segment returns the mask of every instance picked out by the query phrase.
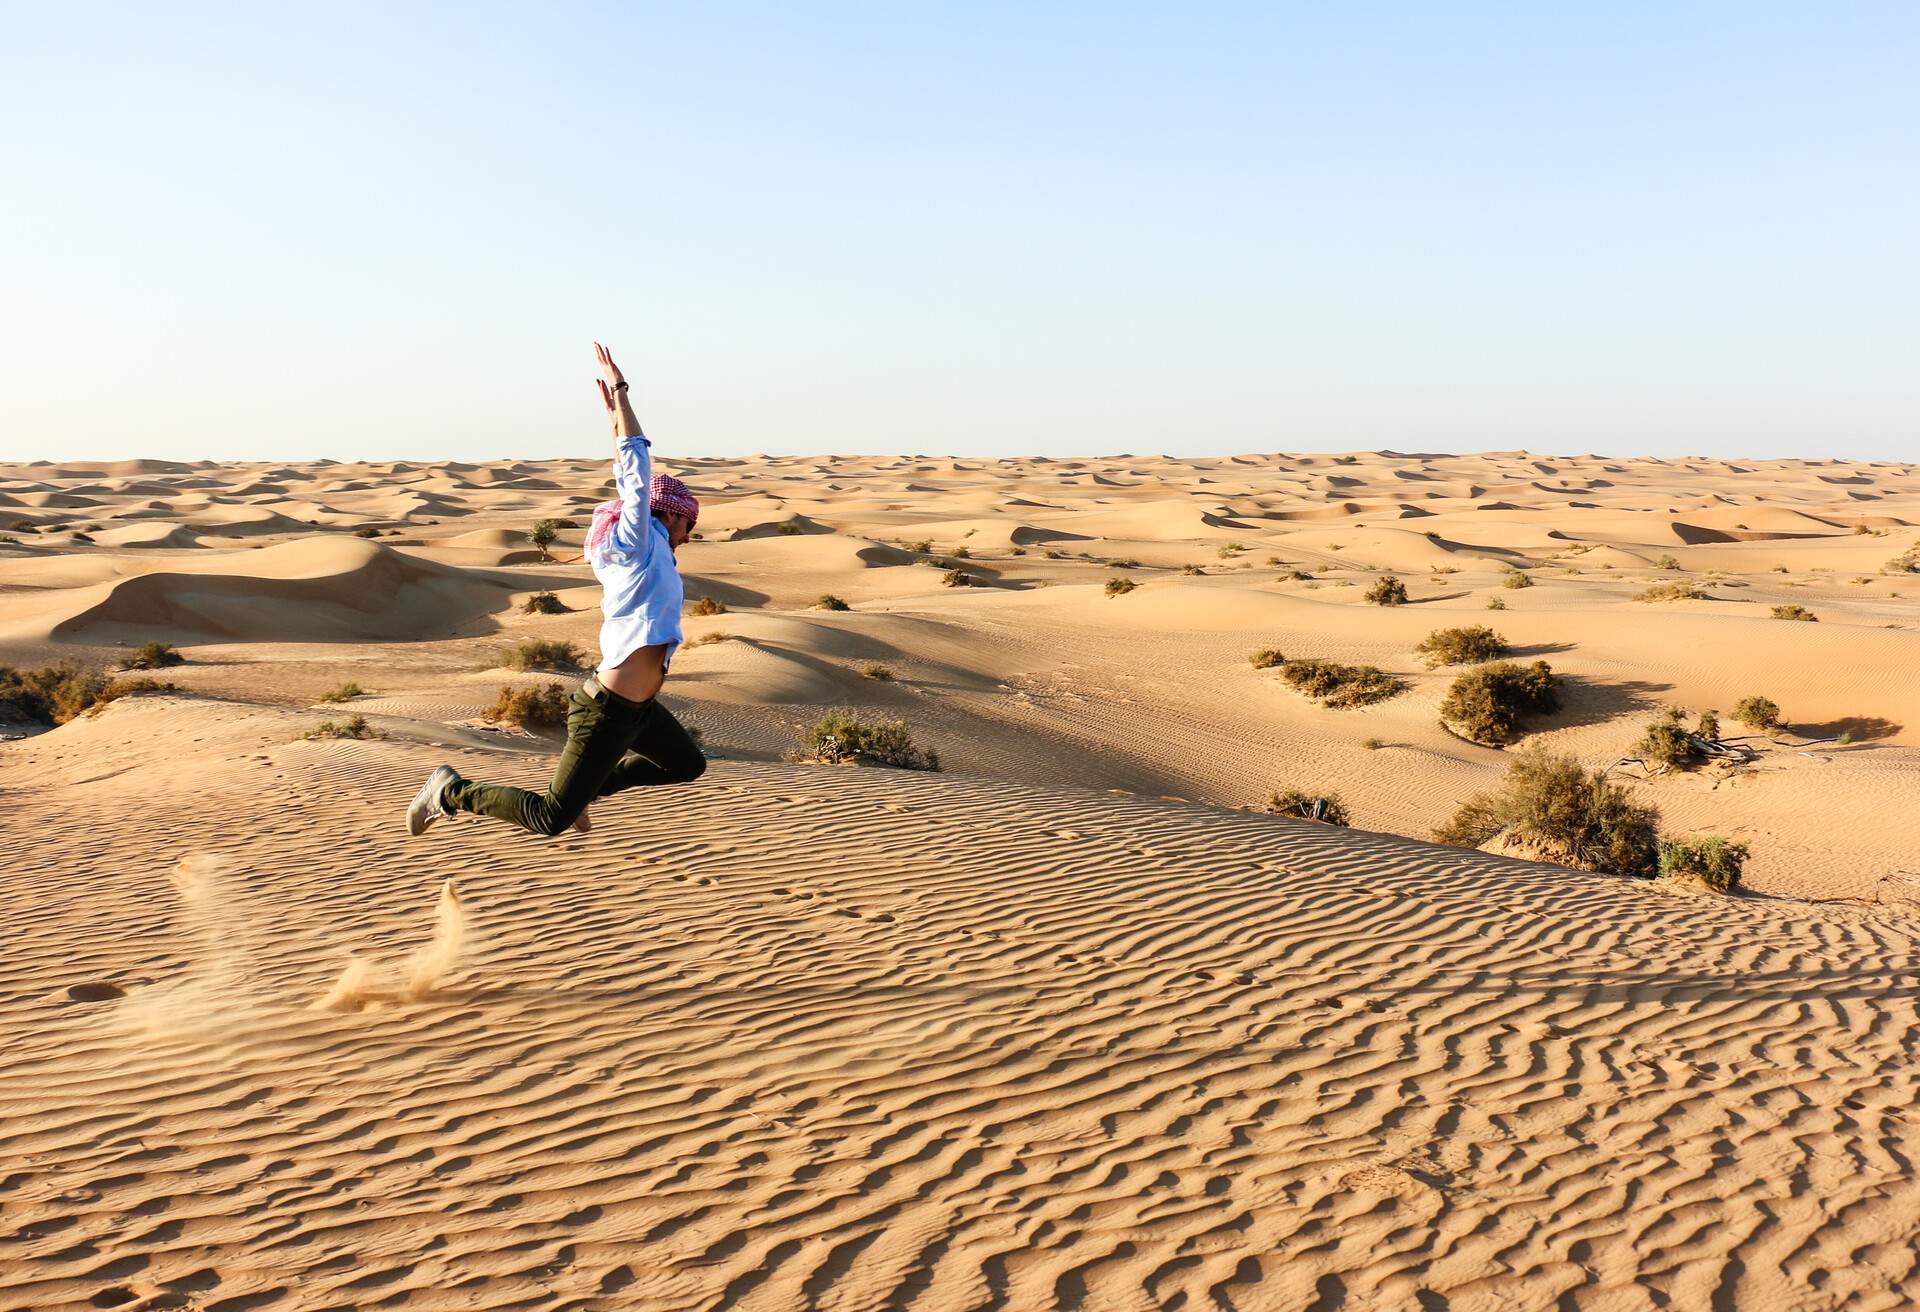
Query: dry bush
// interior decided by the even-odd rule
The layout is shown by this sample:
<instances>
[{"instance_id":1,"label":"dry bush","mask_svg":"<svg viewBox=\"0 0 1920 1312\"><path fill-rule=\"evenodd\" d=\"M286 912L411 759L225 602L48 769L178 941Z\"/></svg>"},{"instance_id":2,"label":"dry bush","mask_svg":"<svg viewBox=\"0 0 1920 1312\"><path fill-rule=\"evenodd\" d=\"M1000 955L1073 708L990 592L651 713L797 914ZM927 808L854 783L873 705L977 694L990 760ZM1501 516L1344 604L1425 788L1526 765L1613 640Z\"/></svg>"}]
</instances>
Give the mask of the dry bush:
<instances>
[{"instance_id":1,"label":"dry bush","mask_svg":"<svg viewBox=\"0 0 1920 1312\"><path fill-rule=\"evenodd\" d=\"M1249 654L1249 661L1255 669L1265 669L1279 666L1285 664L1285 658L1282 652L1276 649L1260 649Z\"/></svg>"},{"instance_id":2,"label":"dry bush","mask_svg":"<svg viewBox=\"0 0 1920 1312\"><path fill-rule=\"evenodd\" d=\"M1682 722L1682 712L1677 708L1669 708L1668 712L1660 719L1648 724L1643 735L1630 750L1631 754L1651 763L1677 768L1684 767L1699 759L1701 754Z\"/></svg>"},{"instance_id":3,"label":"dry bush","mask_svg":"<svg viewBox=\"0 0 1920 1312\"><path fill-rule=\"evenodd\" d=\"M1408 596L1405 586L1395 575L1384 575L1373 583L1363 596L1365 600L1375 605L1388 606L1407 604Z\"/></svg>"},{"instance_id":4,"label":"dry bush","mask_svg":"<svg viewBox=\"0 0 1920 1312\"><path fill-rule=\"evenodd\" d=\"M1064 558L1064 553L1056 549L1048 548L1043 550L1043 556L1047 559L1060 559Z\"/></svg>"},{"instance_id":5,"label":"dry bush","mask_svg":"<svg viewBox=\"0 0 1920 1312\"><path fill-rule=\"evenodd\" d=\"M1744 863L1750 854L1748 846L1715 833L1681 839L1659 841L1658 866L1660 877L1696 880L1716 892L1732 892L1738 887Z\"/></svg>"},{"instance_id":6,"label":"dry bush","mask_svg":"<svg viewBox=\"0 0 1920 1312\"><path fill-rule=\"evenodd\" d=\"M104 706L123 697L145 693L178 691L177 685L170 681L157 680L149 676L141 676L136 678L116 680L109 683L96 694L85 712L90 716L97 714Z\"/></svg>"},{"instance_id":7,"label":"dry bush","mask_svg":"<svg viewBox=\"0 0 1920 1312\"><path fill-rule=\"evenodd\" d=\"M686 641L682 643L682 649L688 649L732 640L737 636L731 633L715 631Z\"/></svg>"},{"instance_id":8,"label":"dry bush","mask_svg":"<svg viewBox=\"0 0 1920 1312\"><path fill-rule=\"evenodd\" d=\"M1020 546L1014 546L1010 548L1010 554L1017 557L1027 555L1027 548Z\"/></svg>"},{"instance_id":9,"label":"dry bush","mask_svg":"<svg viewBox=\"0 0 1920 1312\"><path fill-rule=\"evenodd\" d=\"M1105 595L1110 598L1126 594L1136 589L1137 585L1133 580L1122 577L1115 577L1107 580L1105 584Z\"/></svg>"},{"instance_id":10,"label":"dry bush","mask_svg":"<svg viewBox=\"0 0 1920 1312\"><path fill-rule=\"evenodd\" d=\"M798 523L789 520L776 524L776 532L784 536L799 535L802 530Z\"/></svg>"},{"instance_id":11,"label":"dry bush","mask_svg":"<svg viewBox=\"0 0 1920 1312\"><path fill-rule=\"evenodd\" d=\"M813 604L813 608L831 611L847 611L851 609L848 603L834 594L822 594Z\"/></svg>"},{"instance_id":12,"label":"dry bush","mask_svg":"<svg viewBox=\"0 0 1920 1312\"><path fill-rule=\"evenodd\" d=\"M1709 593L1689 582L1678 580L1651 585L1635 595L1634 600L1644 602L1675 600L1698 600L1709 599Z\"/></svg>"},{"instance_id":13,"label":"dry bush","mask_svg":"<svg viewBox=\"0 0 1920 1312\"><path fill-rule=\"evenodd\" d=\"M1435 629L1414 648L1416 652L1422 654L1428 667L1479 663L1503 658L1511 654L1511 647L1500 634L1485 625Z\"/></svg>"},{"instance_id":14,"label":"dry bush","mask_svg":"<svg viewBox=\"0 0 1920 1312\"><path fill-rule=\"evenodd\" d=\"M125 670L162 668L183 663L184 659L172 644L155 641L149 641L138 649L122 657L118 663L118 668Z\"/></svg>"},{"instance_id":15,"label":"dry bush","mask_svg":"<svg viewBox=\"0 0 1920 1312\"><path fill-rule=\"evenodd\" d=\"M1437 842L1475 848L1504 832L1534 847L1544 857L1579 869L1646 876L1654 873L1658 865L1658 810L1635 802L1630 792L1608 781L1602 773L1586 771L1575 758L1532 749L1519 755L1509 768L1499 791L1471 796L1451 820L1433 832Z\"/></svg>"},{"instance_id":16,"label":"dry bush","mask_svg":"<svg viewBox=\"0 0 1920 1312\"><path fill-rule=\"evenodd\" d=\"M970 548L962 545L955 548L949 554L953 557L959 559L971 559L971 553Z\"/></svg>"},{"instance_id":17,"label":"dry bush","mask_svg":"<svg viewBox=\"0 0 1920 1312\"><path fill-rule=\"evenodd\" d=\"M1490 597L1486 605L1486 609L1497 611L1504 611L1507 607L1505 601L1497 596Z\"/></svg>"},{"instance_id":18,"label":"dry bush","mask_svg":"<svg viewBox=\"0 0 1920 1312\"><path fill-rule=\"evenodd\" d=\"M1182 575L1201 576L1205 574L1204 569L1198 565L1192 564L1187 564L1182 567Z\"/></svg>"},{"instance_id":19,"label":"dry bush","mask_svg":"<svg viewBox=\"0 0 1920 1312\"><path fill-rule=\"evenodd\" d=\"M1331 708L1343 709L1372 704L1392 697L1403 689L1401 681L1375 667L1348 665L1326 660L1302 659L1285 662L1280 668L1283 678L1293 688Z\"/></svg>"},{"instance_id":20,"label":"dry bush","mask_svg":"<svg viewBox=\"0 0 1920 1312\"><path fill-rule=\"evenodd\" d=\"M1340 827L1350 827L1350 814L1337 795L1315 796L1293 789L1274 791L1265 807L1269 812L1294 818L1316 821Z\"/></svg>"},{"instance_id":21,"label":"dry bush","mask_svg":"<svg viewBox=\"0 0 1920 1312\"><path fill-rule=\"evenodd\" d=\"M364 526L353 531L355 536L362 538L373 538L380 535L381 531L378 527L368 526Z\"/></svg>"},{"instance_id":22,"label":"dry bush","mask_svg":"<svg viewBox=\"0 0 1920 1312\"><path fill-rule=\"evenodd\" d=\"M882 720L869 724L844 711L835 710L825 714L804 732L801 740L808 760L823 763L861 762L908 769L939 770L939 763L936 753L916 747L906 722L898 719Z\"/></svg>"},{"instance_id":23,"label":"dry bush","mask_svg":"<svg viewBox=\"0 0 1920 1312\"><path fill-rule=\"evenodd\" d=\"M363 739L382 737L380 733L372 727L363 715L356 715L342 722L325 720L301 737L309 740L334 738Z\"/></svg>"},{"instance_id":24,"label":"dry bush","mask_svg":"<svg viewBox=\"0 0 1920 1312\"><path fill-rule=\"evenodd\" d=\"M569 613L569 608L563 605L557 595L550 591L542 591L531 596L522 606L522 614L554 614Z\"/></svg>"},{"instance_id":25,"label":"dry bush","mask_svg":"<svg viewBox=\"0 0 1920 1312\"><path fill-rule=\"evenodd\" d=\"M949 587L969 587L974 586L978 583L975 578L964 571L956 568L948 571L942 578L943 585Z\"/></svg>"},{"instance_id":26,"label":"dry bush","mask_svg":"<svg viewBox=\"0 0 1920 1312\"><path fill-rule=\"evenodd\" d=\"M1771 607L1771 618L1782 620L1805 622L1818 622L1818 617L1805 607L1795 604L1787 604Z\"/></svg>"},{"instance_id":27,"label":"dry bush","mask_svg":"<svg viewBox=\"0 0 1920 1312\"><path fill-rule=\"evenodd\" d=\"M0 666L0 719L51 726L65 723L91 707L108 686L107 677L68 662L30 670Z\"/></svg>"},{"instance_id":28,"label":"dry bush","mask_svg":"<svg viewBox=\"0 0 1920 1312\"><path fill-rule=\"evenodd\" d=\"M1717 712L1711 709L1705 709L1699 715L1694 731L1695 735L1703 739L1716 740L1720 737L1721 727Z\"/></svg>"},{"instance_id":29,"label":"dry bush","mask_svg":"<svg viewBox=\"0 0 1920 1312\"><path fill-rule=\"evenodd\" d=\"M1882 568L1886 573L1920 573L1920 543L1916 543L1900 555L1888 561Z\"/></svg>"},{"instance_id":30,"label":"dry bush","mask_svg":"<svg viewBox=\"0 0 1920 1312\"><path fill-rule=\"evenodd\" d=\"M566 725L569 706L569 695L564 685L557 681L549 681L536 686L505 685L500 688L494 703L482 712L482 719L490 723L502 723L526 728L557 727Z\"/></svg>"},{"instance_id":31,"label":"dry bush","mask_svg":"<svg viewBox=\"0 0 1920 1312\"><path fill-rule=\"evenodd\" d=\"M1770 732L1782 724L1780 708L1770 699L1760 696L1747 696L1736 702L1731 712L1732 717L1738 722L1761 732Z\"/></svg>"},{"instance_id":32,"label":"dry bush","mask_svg":"<svg viewBox=\"0 0 1920 1312\"><path fill-rule=\"evenodd\" d=\"M872 680L881 681L893 681L896 677L894 672L890 667L878 662L872 662L863 666L860 671L862 677Z\"/></svg>"},{"instance_id":33,"label":"dry bush","mask_svg":"<svg viewBox=\"0 0 1920 1312\"><path fill-rule=\"evenodd\" d=\"M1133 558L1111 559L1108 563L1110 568L1125 569L1140 568L1141 562Z\"/></svg>"},{"instance_id":34,"label":"dry bush","mask_svg":"<svg viewBox=\"0 0 1920 1312\"><path fill-rule=\"evenodd\" d=\"M1679 561L1669 554L1664 554L1655 561L1656 567L1669 570L1681 570L1683 567Z\"/></svg>"},{"instance_id":35,"label":"dry bush","mask_svg":"<svg viewBox=\"0 0 1920 1312\"><path fill-rule=\"evenodd\" d=\"M1498 745L1509 741L1520 732L1523 717L1553 712L1559 706L1557 679L1546 662L1537 660L1527 667L1514 662L1499 662L1477 667L1458 676L1438 708L1441 720L1472 741L1488 745Z\"/></svg>"},{"instance_id":36,"label":"dry bush","mask_svg":"<svg viewBox=\"0 0 1920 1312\"><path fill-rule=\"evenodd\" d=\"M1534 586L1531 576L1519 570L1510 570L1506 575L1503 581L1503 587L1510 590L1528 588Z\"/></svg>"},{"instance_id":37,"label":"dry bush","mask_svg":"<svg viewBox=\"0 0 1920 1312\"><path fill-rule=\"evenodd\" d=\"M586 660L586 654L571 641L528 638L501 650L498 665L505 668L522 671L575 670L583 668Z\"/></svg>"},{"instance_id":38,"label":"dry bush","mask_svg":"<svg viewBox=\"0 0 1920 1312\"><path fill-rule=\"evenodd\" d=\"M1361 746L1365 749L1370 751L1383 749L1386 745L1385 741L1377 737L1368 737L1362 741Z\"/></svg>"},{"instance_id":39,"label":"dry bush","mask_svg":"<svg viewBox=\"0 0 1920 1312\"><path fill-rule=\"evenodd\" d=\"M694 617L706 617L728 613L728 609L725 604L710 596L702 596L691 606L688 613Z\"/></svg>"},{"instance_id":40,"label":"dry bush","mask_svg":"<svg viewBox=\"0 0 1920 1312\"><path fill-rule=\"evenodd\" d=\"M930 554L932 550L931 540L923 539L910 543L904 544L904 549L910 552L920 554Z\"/></svg>"},{"instance_id":41,"label":"dry bush","mask_svg":"<svg viewBox=\"0 0 1920 1312\"><path fill-rule=\"evenodd\" d=\"M369 691L355 681L348 681L328 692L321 695L318 700L324 703L343 703L357 696L365 695Z\"/></svg>"}]
</instances>

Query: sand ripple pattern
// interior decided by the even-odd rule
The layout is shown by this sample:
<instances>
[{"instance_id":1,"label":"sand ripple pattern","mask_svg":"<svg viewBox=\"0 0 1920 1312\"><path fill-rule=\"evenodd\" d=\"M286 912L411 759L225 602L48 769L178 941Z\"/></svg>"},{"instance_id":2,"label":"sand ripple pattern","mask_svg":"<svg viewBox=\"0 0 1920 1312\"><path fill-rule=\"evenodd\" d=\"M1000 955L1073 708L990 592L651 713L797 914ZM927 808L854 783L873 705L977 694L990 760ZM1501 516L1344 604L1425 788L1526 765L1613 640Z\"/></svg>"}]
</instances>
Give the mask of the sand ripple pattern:
<instances>
[{"instance_id":1,"label":"sand ripple pattern","mask_svg":"<svg viewBox=\"0 0 1920 1312\"><path fill-rule=\"evenodd\" d=\"M1869 908L1675 898L1638 884L1195 805L961 778L723 761L698 786L603 802L593 834L542 844L463 817L410 845L385 818L418 778L419 753L380 744L317 754L295 804L270 808L219 899L190 905L169 873L171 849L142 869L82 840L58 860L16 869L5 910L20 949L0 1004L0 1307L771 1309L1903 1308L1919 1300L1914 921ZM316 1007L355 955L405 960L435 939L434 893L456 878L471 931L459 962L428 988L344 1012ZM98 903L92 917L47 912L76 898Z\"/></svg>"}]
</instances>

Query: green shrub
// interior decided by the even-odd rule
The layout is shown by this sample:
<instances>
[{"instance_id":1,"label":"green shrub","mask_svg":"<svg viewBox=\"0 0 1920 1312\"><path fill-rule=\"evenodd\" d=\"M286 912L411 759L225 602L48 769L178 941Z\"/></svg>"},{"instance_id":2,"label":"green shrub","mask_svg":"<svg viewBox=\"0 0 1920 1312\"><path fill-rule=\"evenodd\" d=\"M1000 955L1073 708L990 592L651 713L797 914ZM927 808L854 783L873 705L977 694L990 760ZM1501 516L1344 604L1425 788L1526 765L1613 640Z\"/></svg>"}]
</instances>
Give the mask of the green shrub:
<instances>
[{"instance_id":1,"label":"green shrub","mask_svg":"<svg viewBox=\"0 0 1920 1312\"><path fill-rule=\"evenodd\" d=\"M527 534L527 540L540 551L543 557L547 556L549 547L558 539L559 525L555 519L548 518L538 521Z\"/></svg>"},{"instance_id":2,"label":"green shrub","mask_svg":"<svg viewBox=\"0 0 1920 1312\"><path fill-rule=\"evenodd\" d=\"M528 614L553 614L568 613L569 609L563 605L556 594L550 591L543 591L535 594L524 603L522 612Z\"/></svg>"},{"instance_id":3,"label":"green shrub","mask_svg":"<svg viewBox=\"0 0 1920 1312\"><path fill-rule=\"evenodd\" d=\"M528 728L565 726L569 708L569 695L564 685L557 681L549 681L535 687L507 685L501 687L493 704L482 712L482 719L490 723L500 723Z\"/></svg>"},{"instance_id":4,"label":"green shrub","mask_svg":"<svg viewBox=\"0 0 1920 1312\"><path fill-rule=\"evenodd\" d=\"M892 669L884 664L876 662L872 662L863 666L860 671L862 677L872 680L881 681L893 681L896 677Z\"/></svg>"},{"instance_id":5,"label":"green shrub","mask_svg":"<svg viewBox=\"0 0 1920 1312\"><path fill-rule=\"evenodd\" d=\"M1376 605L1389 606L1407 604L1408 596L1405 586L1395 575L1384 575L1373 583L1364 595L1366 601Z\"/></svg>"},{"instance_id":6,"label":"green shrub","mask_svg":"<svg viewBox=\"0 0 1920 1312\"><path fill-rule=\"evenodd\" d=\"M1740 699L1734 706L1731 714L1736 721L1762 732L1772 731L1782 724L1780 709L1772 700L1759 696L1748 696Z\"/></svg>"},{"instance_id":7,"label":"green shrub","mask_svg":"<svg viewBox=\"0 0 1920 1312\"><path fill-rule=\"evenodd\" d=\"M1705 740L1717 740L1722 732L1717 712L1711 709L1705 709L1699 715L1694 731L1695 735Z\"/></svg>"},{"instance_id":8,"label":"green shrub","mask_svg":"<svg viewBox=\"0 0 1920 1312\"><path fill-rule=\"evenodd\" d=\"M1649 602L1672 600L1696 600L1709 599L1709 594L1697 586L1689 582L1676 580L1652 585L1644 589L1635 596L1634 601Z\"/></svg>"},{"instance_id":9,"label":"green shrub","mask_svg":"<svg viewBox=\"0 0 1920 1312\"><path fill-rule=\"evenodd\" d=\"M1588 773L1573 756L1554 755L1535 749L1521 753L1509 767L1499 791L1471 796L1451 820L1433 832L1437 842L1476 848L1504 831L1537 848L1548 858L1579 869L1646 876L1655 873L1658 863L1658 809L1638 804L1629 791L1611 783L1599 772Z\"/></svg>"},{"instance_id":10,"label":"green shrub","mask_svg":"<svg viewBox=\"0 0 1920 1312\"><path fill-rule=\"evenodd\" d=\"M302 736L308 740L336 738L361 739L375 738L383 736L371 726L363 715L355 715L342 722L325 720Z\"/></svg>"},{"instance_id":11,"label":"green shrub","mask_svg":"<svg viewBox=\"0 0 1920 1312\"><path fill-rule=\"evenodd\" d=\"M1479 663L1503 658L1511 654L1510 644L1499 634L1486 625L1435 629L1414 648L1416 652L1422 654L1428 667Z\"/></svg>"},{"instance_id":12,"label":"green shrub","mask_svg":"<svg viewBox=\"0 0 1920 1312\"><path fill-rule=\"evenodd\" d=\"M158 669L183 663L184 659L172 644L155 641L149 641L136 650L122 657L117 666L123 670L144 669Z\"/></svg>"},{"instance_id":13,"label":"green shrub","mask_svg":"<svg viewBox=\"0 0 1920 1312\"><path fill-rule=\"evenodd\" d=\"M1532 578L1527 574L1518 570L1510 570L1506 575L1503 581L1503 587L1510 590L1528 588L1534 586Z\"/></svg>"},{"instance_id":14,"label":"green shrub","mask_svg":"<svg viewBox=\"0 0 1920 1312\"><path fill-rule=\"evenodd\" d=\"M1282 652L1276 649L1259 649L1249 654L1249 660L1255 669L1266 669L1285 664L1285 658Z\"/></svg>"},{"instance_id":15,"label":"green shrub","mask_svg":"<svg viewBox=\"0 0 1920 1312\"><path fill-rule=\"evenodd\" d=\"M1772 606L1771 615L1774 619L1804 622L1818 622L1818 617L1805 607L1795 604Z\"/></svg>"},{"instance_id":16,"label":"green shrub","mask_svg":"<svg viewBox=\"0 0 1920 1312\"><path fill-rule=\"evenodd\" d=\"M328 692L321 695L318 700L324 703L343 703L355 697L364 695L368 692L363 686L354 681L348 681Z\"/></svg>"},{"instance_id":17,"label":"green shrub","mask_svg":"<svg viewBox=\"0 0 1920 1312\"><path fill-rule=\"evenodd\" d=\"M1343 709L1372 704L1392 697L1404 689L1401 681L1373 666L1357 666L1319 659L1299 659L1286 662L1280 666L1283 679L1294 689L1330 708Z\"/></svg>"},{"instance_id":18,"label":"green shrub","mask_svg":"<svg viewBox=\"0 0 1920 1312\"><path fill-rule=\"evenodd\" d=\"M1739 886L1744 863L1750 853L1746 844L1729 840L1722 835L1711 834L1687 838L1660 841L1658 851L1658 870L1662 878L1693 878L1718 892L1732 892Z\"/></svg>"},{"instance_id":19,"label":"green shrub","mask_svg":"<svg viewBox=\"0 0 1920 1312\"><path fill-rule=\"evenodd\" d=\"M728 613L728 609L725 604L710 596L702 596L690 607L689 614L695 617L706 617Z\"/></svg>"},{"instance_id":20,"label":"green shrub","mask_svg":"<svg viewBox=\"0 0 1920 1312\"><path fill-rule=\"evenodd\" d=\"M1487 745L1500 745L1519 734L1523 717L1553 712L1559 705L1557 679L1546 662L1537 660L1527 667L1513 662L1498 662L1477 667L1457 677L1439 707L1439 717L1469 740Z\"/></svg>"},{"instance_id":21,"label":"green shrub","mask_svg":"<svg viewBox=\"0 0 1920 1312\"><path fill-rule=\"evenodd\" d=\"M1293 789L1273 792L1265 809L1272 813L1299 819L1316 821L1339 827L1350 827L1350 814L1337 795L1315 796Z\"/></svg>"},{"instance_id":22,"label":"green shrub","mask_svg":"<svg viewBox=\"0 0 1920 1312\"><path fill-rule=\"evenodd\" d=\"M586 654L571 641L528 638L501 650L498 664L505 668L522 671L573 670L585 668Z\"/></svg>"},{"instance_id":23,"label":"green shrub","mask_svg":"<svg viewBox=\"0 0 1920 1312\"><path fill-rule=\"evenodd\" d=\"M802 743L809 760L825 763L862 762L911 769L939 770L939 763L936 753L916 747L906 722L896 719L883 720L868 724L844 711L835 710L825 714L803 733Z\"/></svg>"},{"instance_id":24,"label":"green shrub","mask_svg":"<svg viewBox=\"0 0 1920 1312\"><path fill-rule=\"evenodd\" d=\"M1669 767L1684 767L1699 758L1700 754L1681 720L1682 712L1677 708L1671 708L1662 718L1648 724L1642 737L1630 750L1631 754L1650 762Z\"/></svg>"},{"instance_id":25,"label":"green shrub","mask_svg":"<svg viewBox=\"0 0 1920 1312\"><path fill-rule=\"evenodd\" d=\"M964 587L975 586L977 582L975 578L964 571L956 568L948 571L942 578L943 585L949 587Z\"/></svg>"},{"instance_id":26,"label":"green shrub","mask_svg":"<svg viewBox=\"0 0 1920 1312\"><path fill-rule=\"evenodd\" d=\"M1126 594L1134 590L1137 586L1132 579L1121 577L1115 577L1107 580L1105 584L1105 595L1111 598Z\"/></svg>"}]
</instances>

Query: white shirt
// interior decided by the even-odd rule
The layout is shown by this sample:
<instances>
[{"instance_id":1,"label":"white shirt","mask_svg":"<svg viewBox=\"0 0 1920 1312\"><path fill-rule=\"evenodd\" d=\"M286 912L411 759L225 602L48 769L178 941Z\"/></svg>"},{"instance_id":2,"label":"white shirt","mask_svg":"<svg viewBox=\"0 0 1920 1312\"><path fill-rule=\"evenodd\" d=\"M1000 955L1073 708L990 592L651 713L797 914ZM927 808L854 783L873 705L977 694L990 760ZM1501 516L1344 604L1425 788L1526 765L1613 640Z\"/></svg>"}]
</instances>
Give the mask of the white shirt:
<instances>
[{"instance_id":1,"label":"white shirt","mask_svg":"<svg viewBox=\"0 0 1920 1312\"><path fill-rule=\"evenodd\" d=\"M682 639L680 620L684 594L667 530L649 509L651 476L650 443L643 435L621 439L615 463L616 496L622 501L620 517L591 564L603 587L600 671L606 671L618 666L641 647L665 643L662 672Z\"/></svg>"}]
</instances>

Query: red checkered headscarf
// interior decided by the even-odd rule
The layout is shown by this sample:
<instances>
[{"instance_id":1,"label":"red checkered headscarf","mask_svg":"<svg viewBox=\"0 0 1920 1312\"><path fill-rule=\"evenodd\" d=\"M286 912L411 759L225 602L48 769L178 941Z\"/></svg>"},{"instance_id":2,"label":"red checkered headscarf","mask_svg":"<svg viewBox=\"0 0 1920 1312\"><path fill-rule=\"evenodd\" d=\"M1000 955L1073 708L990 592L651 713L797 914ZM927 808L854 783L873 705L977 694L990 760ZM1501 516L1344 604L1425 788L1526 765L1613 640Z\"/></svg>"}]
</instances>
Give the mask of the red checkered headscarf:
<instances>
[{"instance_id":1,"label":"red checkered headscarf","mask_svg":"<svg viewBox=\"0 0 1920 1312\"><path fill-rule=\"evenodd\" d=\"M699 507L698 501L684 483L670 476L656 473L652 477L650 491L650 511L684 515L690 522L697 522Z\"/></svg>"}]
</instances>

